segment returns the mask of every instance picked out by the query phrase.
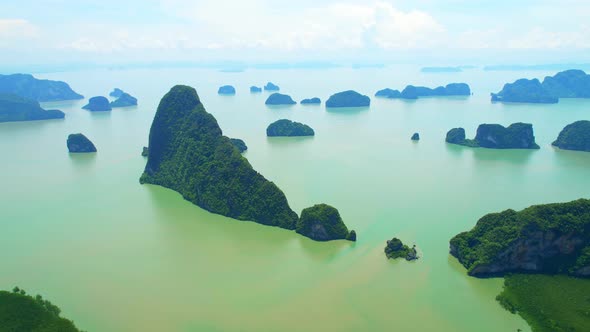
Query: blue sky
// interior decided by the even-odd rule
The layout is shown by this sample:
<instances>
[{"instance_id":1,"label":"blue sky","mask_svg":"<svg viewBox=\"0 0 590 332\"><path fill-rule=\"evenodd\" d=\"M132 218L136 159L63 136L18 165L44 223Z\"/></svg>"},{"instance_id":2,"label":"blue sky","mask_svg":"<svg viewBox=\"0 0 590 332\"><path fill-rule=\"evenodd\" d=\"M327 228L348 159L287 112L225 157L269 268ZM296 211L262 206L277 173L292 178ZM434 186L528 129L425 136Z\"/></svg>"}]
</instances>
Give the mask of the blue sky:
<instances>
[{"instance_id":1,"label":"blue sky","mask_svg":"<svg viewBox=\"0 0 590 332\"><path fill-rule=\"evenodd\" d=\"M4 63L45 63L78 62L123 63L138 61L204 61L223 60L246 61L303 61L308 60L372 62L423 62L427 64L496 63L535 63L590 62L590 1L568 0L469 1L463 0L365 1L351 0L322 1L246 0L132 0L126 1L96 0L76 1L54 0L29 0L11 1L5 0L0 3L0 60Z\"/></svg>"}]
</instances>

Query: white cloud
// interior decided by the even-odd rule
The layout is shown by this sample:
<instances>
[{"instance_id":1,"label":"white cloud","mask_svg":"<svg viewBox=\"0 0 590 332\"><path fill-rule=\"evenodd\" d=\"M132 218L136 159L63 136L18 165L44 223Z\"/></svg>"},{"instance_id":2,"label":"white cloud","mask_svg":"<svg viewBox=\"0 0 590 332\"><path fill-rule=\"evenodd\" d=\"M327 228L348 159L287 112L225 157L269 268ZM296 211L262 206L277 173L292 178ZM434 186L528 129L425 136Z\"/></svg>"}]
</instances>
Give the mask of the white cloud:
<instances>
[{"instance_id":1,"label":"white cloud","mask_svg":"<svg viewBox=\"0 0 590 332\"><path fill-rule=\"evenodd\" d=\"M13 39L24 39L33 38L37 36L39 31L37 27L26 20L22 19L0 19L0 40Z\"/></svg>"}]
</instances>

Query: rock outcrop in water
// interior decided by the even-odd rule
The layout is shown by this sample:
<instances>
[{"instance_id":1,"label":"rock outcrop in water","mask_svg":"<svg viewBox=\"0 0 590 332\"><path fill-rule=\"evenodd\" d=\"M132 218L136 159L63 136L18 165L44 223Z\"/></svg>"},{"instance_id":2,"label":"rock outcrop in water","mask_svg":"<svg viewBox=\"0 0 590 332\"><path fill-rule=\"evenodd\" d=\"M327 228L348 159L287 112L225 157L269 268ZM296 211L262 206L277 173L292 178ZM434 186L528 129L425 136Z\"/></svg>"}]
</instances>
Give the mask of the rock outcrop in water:
<instances>
[{"instance_id":1,"label":"rock outcrop in water","mask_svg":"<svg viewBox=\"0 0 590 332\"><path fill-rule=\"evenodd\" d=\"M93 143L84 135L80 133L75 134L70 134L67 139L67 146L70 153L88 153L97 152L97 150Z\"/></svg>"},{"instance_id":2,"label":"rock outcrop in water","mask_svg":"<svg viewBox=\"0 0 590 332\"><path fill-rule=\"evenodd\" d=\"M359 107L370 107L370 98L357 92L352 90L347 91L339 92L329 97L329 98L326 102L326 107L331 108Z\"/></svg>"},{"instance_id":3,"label":"rock outcrop in water","mask_svg":"<svg viewBox=\"0 0 590 332\"><path fill-rule=\"evenodd\" d=\"M415 246L411 247L411 248L404 244L399 239L394 237L393 239L386 242L386 246L384 250L387 258L390 259L404 258L408 261L416 260L419 258Z\"/></svg>"},{"instance_id":4,"label":"rock outcrop in water","mask_svg":"<svg viewBox=\"0 0 590 332\"><path fill-rule=\"evenodd\" d=\"M221 86L218 90L218 94L223 95L235 95L236 91L234 87L230 85L224 85L226 86Z\"/></svg>"},{"instance_id":5,"label":"rock outcrop in water","mask_svg":"<svg viewBox=\"0 0 590 332\"><path fill-rule=\"evenodd\" d=\"M289 96L289 95L278 93L272 93L267 99L265 103L267 105L292 105L297 103Z\"/></svg>"},{"instance_id":6,"label":"rock outcrop in water","mask_svg":"<svg viewBox=\"0 0 590 332\"><path fill-rule=\"evenodd\" d=\"M251 86L250 88L250 92L253 93L258 93L262 92L262 88L255 86Z\"/></svg>"},{"instance_id":7,"label":"rock outcrop in water","mask_svg":"<svg viewBox=\"0 0 590 332\"><path fill-rule=\"evenodd\" d=\"M581 120L568 125L561 131L556 141L551 144L561 149L568 150L583 151L590 152L590 121L585 120Z\"/></svg>"},{"instance_id":8,"label":"rock outcrop in water","mask_svg":"<svg viewBox=\"0 0 590 332\"><path fill-rule=\"evenodd\" d=\"M450 241L450 251L468 271L468 275L479 276L501 275L512 272L549 273L565 273L580 277L590 277L590 200L581 199L566 203L558 203L532 206L521 211L508 210L498 213L492 213L482 217L471 231L460 233Z\"/></svg>"},{"instance_id":9,"label":"rock outcrop in water","mask_svg":"<svg viewBox=\"0 0 590 332\"><path fill-rule=\"evenodd\" d=\"M109 96L116 98L118 98L122 96L125 92L122 90L118 88L114 88L114 90L113 91L109 93Z\"/></svg>"},{"instance_id":10,"label":"rock outcrop in water","mask_svg":"<svg viewBox=\"0 0 590 332\"><path fill-rule=\"evenodd\" d=\"M447 134L446 141L449 143L463 145L473 147L478 147L496 149L539 149L539 146L536 144L532 125L524 123L515 123L507 127L497 124L481 124L477 130L476 136L473 140L465 139L465 132L463 128L455 128L450 130Z\"/></svg>"},{"instance_id":11,"label":"rock outcrop in water","mask_svg":"<svg viewBox=\"0 0 590 332\"><path fill-rule=\"evenodd\" d=\"M411 140L415 141L419 141L420 139L419 133L414 133L411 138Z\"/></svg>"},{"instance_id":12,"label":"rock outcrop in water","mask_svg":"<svg viewBox=\"0 0 590 332\"><path fill-rule=\"evenodd\" d=\"M267 91L279 91L280 89L280 87L270 82L269 82L264 86L264 90Z\"/></svg>"},{"instance_id":13,"label":"rock outcrop in water","mask_svg":"<svg viewBox=\"0 0 590 332\"><path fill-rule=\"evenodd\" d=\"M73 91L67 83L61 81L43 80L36 79L32 75L24 74L14 74L12 75L0 75L0 93L7 94L14 94L24 98L41 102L68 100L84 99L83 96Z\"/></svg>"},{"instance_id":14,"label":"rock outcrop in water","mask_svg":"<svg viewBox=\"0 0 590 332\"><path fill-rule=\"evenodd\" d=\"M352 241L356 241L356 232L352 231L349 232L340 215L337 209L326 204L318 204L303 210L296 226L296 232L317 241L326 241L342 239L346 239Z\"/></svg>"},{"instance_id":15,"label":"rock outcrop in water","mask_svg":"<svg viewBox=\"0 0 590 332\"><path fill-rule=\"evenodd\" d=\"M314 136L314 130L307 125L298 122L294 122L290 120L286 119L282 119L272 123L268 126L266 131L268 137L289 136Z\"/></svg>"},{"instance_id":16,"label":"rock outcrop in water","mask_svg":"<svg viewBox=\"0 0 590 332\"><path fill-rule=\"evenodd\" d=\"M542 84L543 88L553 96L559 98L590 98L590 76L581 70L568 70L557 73L555 76L546 76Z\"/></svg>"},{"instance_id":17,"label":"rock outcrop in water","mask_svg":"<svg viewBox=\"0 0 590 332\"><path fill-rule=\"evenodd\" d=\"M241 153L245 152L247 150L247 146L243 140L235 138L230 138L230 141L235 148Z\"/></svg>"},{"instance_id":18,"label":"rock outcrop in water","mask_svg":"<svg viewBox=\"0 0 590 332\"><path fill-rule=\"evenodd\" d=\"M252 168L247 159L243 158L228 137L223 136L215 118L205 110L195 90L191 87L178 85L172 88L162 99L159 105L150 130L148 162L139 182L160 185L179 192L184 198L208 211L241 220L248 220L267 225L276 226L288 229L294 229L298 218L296 213L291 209L283 192L273 183L267 180Z\"/></svg>"},{"instance_id":19,"label":"rock outcrop in water","mask_svg":"<svg viewBox=\"0 0 590 332\"><path fill-rule=\"evenodd\" d=\"M110 104L107 98L102 96L97 96L89 99L89 103L81 108L94 112L107 111L111 111L112 109Z\"/></svg>"},{"instance_id":20,"label":"rock outcrop in water","mask_svg":"<svg viewBox=\"0 0 590 332\"><path fill-rule=\"evenodd\" d=\"M149 154L149 148L144 146L142 150L141 156L142 155L143 157L147 157Z\"/></svg>"},{"instance_id":21,"label":"rock outcrop in water","mask_svg":"<svg viewBox=\"0 0 590 332\"><path fill-rule=\"evenodd\" d=\"M127 93L123 93L114 101L109 104L113 108L136 106L137 104L137 99Z\"/></svg>"},{"instance_id":22,"label":"rock outcrop in water","mask_svg":"<svg viewBox=\"0 0 590 332\"><path fill-rule=\"evenodd\" d=\"M491 93L491 102L503 102L526 103L543 103L552 104L558 102L558 98L554 96L542 86L541 82L537 79L527 80L529 79L520 79L512 83L505 84L502 90L496 94Z\"/></svg>"},{"instance_id":23,"label":"rock outcrop in water","mask_svg":"<svg viewBox=\"0 0 590 332\"><path fill-rule=\"evenodd\" d=\"M58 119L64 118L65 114L58 110L45 110L41 108L38 102L33 100L28 99L12 94L0 94L0 122L29 121L39 120Z\"/></svg>"},{"instance_id":24,"label":"rock outcrop in water","mask_svg":"<svg viewBox=\"0 0 590 332\"><path fill-rule=\"evenodd\" d=\"M320 98L316 97L312 97L314 98L304 99L299 103L303 105L316 104L321 104L321 102Z\"/></svg>"}]
</instances>

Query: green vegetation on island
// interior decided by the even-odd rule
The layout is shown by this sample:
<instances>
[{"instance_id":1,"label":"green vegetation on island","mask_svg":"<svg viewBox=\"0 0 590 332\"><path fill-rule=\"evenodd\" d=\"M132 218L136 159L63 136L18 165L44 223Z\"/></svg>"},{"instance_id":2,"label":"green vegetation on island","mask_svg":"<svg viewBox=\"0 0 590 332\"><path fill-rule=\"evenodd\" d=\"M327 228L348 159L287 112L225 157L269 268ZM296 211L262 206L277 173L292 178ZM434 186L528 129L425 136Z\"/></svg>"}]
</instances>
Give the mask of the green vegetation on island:
<instances>
[{"instance_id":1,"label":"green vegetation on island","mask_svg":"<svg viewBox=\"0 0 590 332\"><path fill-rule=\"evenodd\" d=\"M326 102L326 107L331 108L359 107L370 107L370 98L357 92L352 90L347 91L339 92L329 97L329 98Z\"/></svg>"},{"instance_id":2,"label":"green vegetation on island","mask_svg":"<svg viewBox=\"0 0 590 332\"><path fill-rule=\"evenodd\" d=\"M301 216L296 225L296 232L317 241L327 241L331 240L344 239L352 241L356 241L356 231L349 231L342 219L337 209L326 204L317 204L302 211Z\"/></svg>"},{"instance_id":3,"label":"green vegetation on island","mask_svg":"<svg viewBox=\"0 0 590 332\"><path fill-rule=\"evenodd\" d=\"M467 270L470 276L502 275L509 272L550 273L568 274L580 277L590 277L590 200L580 199L575 201L532 206L521 211L508 210L498 213L487 214L479 220L472 230L458 234L450 242L450 251Z\"/></svg>"},{"instance_id":4,"label":"green vegetation on island","mask_svg":"<svg viewBox=\"0 0 590 332\"><path fill-rule=\"evenodd\" d=\"M581 332L590 331L590 280L558 275L513 274L505 276L504 289L496 298L504 308L513 313L519 314L530 326L533 332Z\"/></svg>"},{"instance_id":5,"label":"green vegetation on island","mask_svg":"<svg viewBox=\"0 0 590 332\"><path fill-rule=\"evenodd\" d=\"M111 111L112 109L110 104L107 98L103 96L98 96L90 98L88 104L82 107L84 109L91 111L101 112L102 111Z\"/></svg>"},{"instance_id":6,"label":"green vegetation on island","mask_svg":"<svg viewBox=\"0 0 590 332\"><path fill-rule=\"evenodd\" d=\"M590 152L590 121L584 120L580 121L577 121L573 123L566 126L560 133L557 139L552 144L552 145L565 150L585 151Z\"/></svg>"},{"instance_id":7,"label":"green vegetation on island","mask_svg":"<svg viewBox=\"0 0 590 332\"><path fill-rule=\"evenodd\" d=\"M278 93L272 93L267 99L265 103L267 105L292 105L297 103L288 95L279 93Z\"/></svg>"},{"instance_id":8,"label":"green vegetation on island","mask_svg":"<svg viewBox=\"0 0 590 332\"><path fill-rule=\"evenodd\" d=\"M546 76L542 84L543 86L552 96L559 98L590 98L590 76L583 71L573 69L560 72L553 76Z\"/></svg>"},{"instance_id":9,"label":"green vegetation on island","mask_svg":"<svg viewBox=\"0 0 590 332\"><path fill-rule=\"evenodd\" d=\"M268 126L266 132L268 137L289 136L314 136L314 130L307 125L298 122L294 122L290 120L286 119L280 119L273 123Z\"/></svg>"},{"instance_id":10,"label":"green vegetation on island","mask_svg":"<svg viewBox=\"0 0 590 332\"><path fill-rule=\"evenodd\" d=\"M172 88L161 100L155 115L149 134L149 155L145 170L139 182L160 185L179 192L184 198L208 211L241 220L247 220L288 229L294 229L299 216L290 208L284 193L275 184L267 180L252 168L247 159L242 156L228 138L224 136L215 118L205 110L195 89L191 87L178 85Z\"/></svg>"},{"instance_id":11,"label":"green vegetation on island","mask_svg":"<svg viewBox=\"0 0 590 332\"><path fill-rule=\"evenodd\" d=\"M34 297L27 295L24 290L15 287L12 292L4 291L0 291L0 331L29 332L79 332L73 322L60 316L61 309L47 300L40 295Z\"/></svg>"},{"instance_id":12,"label":"green vegetation on island","mask_svg":"<svg viewBox=\"0 0 590 332\"><path fill-rule=\"evenodd\" d=\"M24 98L41 102L68 100L82 99L83 96L73 91L67 83L61 81L43 80L37 79L28 74L13 74L11 75L0 75L0 93L14 94Z\"/></svg>"},{"instance_id":13,"label":"green vegetation on island","mask_svg":"<svg viewBox=\"0 0 590 332\"><path fill-rule=\"evenodd\" d=\"M45 110L41 108L38 102L33 100L24 98L14 94L0 94L0 122L28 121L54 119L60 119L65 117L65 115L62 111L56 110Z\"/></svg>"},{"instance_id":14,"label":"green vegetation on island","mask_svg":"<svg viewBox=\"0 0 590 332\"><path fill-rule=\"evenodd\" d=\"M137 99L127 93L123 93L114 101L109 104L113 108L136 106L137 104Z\"/></svg>"},{"instance_id":15,"label":"green vegetation on island","mask_svg":"<svg viewBox=\"0 0 590 332\"><path fill-rule=\"evenodd\" d=\"M514 123L507 127L497 124L483 124L479 125L475 139L466 139L464 128L454 128L449 131L446 136L446 142L450 143L472 147L478 147L494 149L539 149L540 147L536 144L532 124L520 123Z\"/></svg>"},{"instance_id":16,"label":"green vegetation on island","mask_svg":"<svg viewBox=\"0 0 590 332\"><path fill-rule=\"evenodd\" d=\"M433 89L428 87L408 85L401 91L387 88L379 91L374 95L377 97L382 97L392 99L417 99L420 97L449 96L471 96L471 91L469 85L465 83L451 83L444 86L440 86Z\"/></svg>"},{"instance_id":17,"label":"green vegetation on island","mask_svg":"<svg viewBox=\"0 0 590 332\"><path fill-rule=\"evenodd\" d=\"M397 238L394 237L393 239L387 241L384 251L388 259L392 259L403 258L409 261L416 260L419 258L417 254L417 249L416 251L415 245L410 248Z\"/></svg>"},{"instance_id":18,"label":"green vegetation on island","mask_svg":"<svg viewBox=\"0 0 590 332\"><path fill-rule=\"evenodd\" d=\"M67 139L67 146L70 153L88 153L97 152L97 150L93 143L84 135L80 133L75 134L70 134Z\"/></svg>"},{"instance_id":19,"label":"green vegetation on island","mask_svg":"<svg viewBox=\"0 0 590 332\"><path fill-rule=\"evenodd\" d=\"M538 79L527 80L529 79L520 79L512 83L505 84L502 90L496 94L491 93L491 102L503 102L526 103L543 103L552 104L558 102L558 98L552 95L542 85Z\"/></svg>"},{"instance_id":20,"label":"green vegetation on island","mask_svg":"<svg viewBox=\"0 0 590 332\"><path fill-rule=\"evenodd\" d=\"M246 144L243 140L235 138L230 138L230 141L235 148L237 148L240 153L242 153L246 151L248 149Z\"/></svg>"}]
</instances>

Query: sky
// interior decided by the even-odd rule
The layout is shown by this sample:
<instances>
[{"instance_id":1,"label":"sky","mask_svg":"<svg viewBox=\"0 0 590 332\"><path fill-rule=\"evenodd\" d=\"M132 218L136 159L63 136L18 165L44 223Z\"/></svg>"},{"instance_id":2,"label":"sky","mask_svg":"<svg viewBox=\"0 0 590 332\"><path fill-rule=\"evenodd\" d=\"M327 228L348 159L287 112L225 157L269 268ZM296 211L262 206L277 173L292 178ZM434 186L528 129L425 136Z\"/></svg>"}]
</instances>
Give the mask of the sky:
<instances>
[{"instance_id":1,"label":"sky","mask_svg":"<svg viewBox=\"0 0 590 332\"><path fill-rule=\"evenodd\" d=\"M399 0L395 1L347 0L132 0L0 0L0 63L7 64L81 63L112 63L198 61L240 61L252 63L312 61L367 63L407 63L418 62L429 65L492 64L590 63L590 0L481 0Z\"/></svg>"}]
</instances>

